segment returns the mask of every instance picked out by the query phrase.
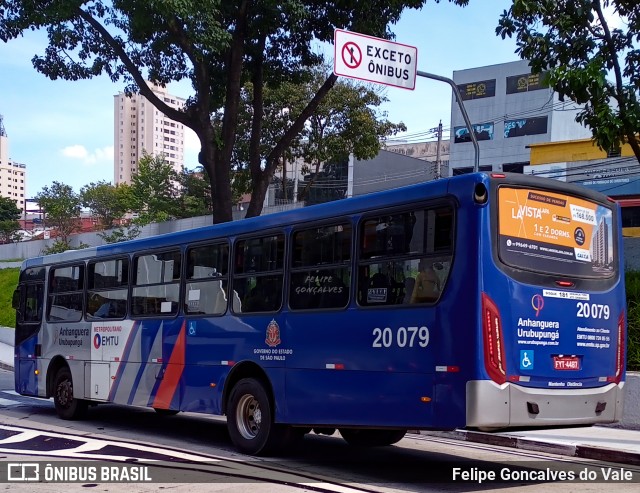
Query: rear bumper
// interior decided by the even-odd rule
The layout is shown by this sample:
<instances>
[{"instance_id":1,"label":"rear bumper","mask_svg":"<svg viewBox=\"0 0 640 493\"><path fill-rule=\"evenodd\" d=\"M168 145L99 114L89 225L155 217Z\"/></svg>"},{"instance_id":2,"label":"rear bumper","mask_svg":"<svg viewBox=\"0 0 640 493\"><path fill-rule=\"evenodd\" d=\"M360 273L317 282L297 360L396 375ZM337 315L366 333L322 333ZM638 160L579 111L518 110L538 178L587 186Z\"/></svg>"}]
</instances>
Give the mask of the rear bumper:
<instances>
[{"instance_id":1,"label":"rear bumper","mask_svg":"<svg viewBox=\"0 0 640 493\"><path fill-rule=\"evenodd\" d=\"M603 387L584 389L545 389L524 387L510 383L499 385L491 381L484 380L480 381L468 381L466 387L466 423L467 427L496 428L530 426L551 426L581 424L611 423L622 420L623 406L624 382L617 384L609 384Z\"/></svg>"}]
</instances>

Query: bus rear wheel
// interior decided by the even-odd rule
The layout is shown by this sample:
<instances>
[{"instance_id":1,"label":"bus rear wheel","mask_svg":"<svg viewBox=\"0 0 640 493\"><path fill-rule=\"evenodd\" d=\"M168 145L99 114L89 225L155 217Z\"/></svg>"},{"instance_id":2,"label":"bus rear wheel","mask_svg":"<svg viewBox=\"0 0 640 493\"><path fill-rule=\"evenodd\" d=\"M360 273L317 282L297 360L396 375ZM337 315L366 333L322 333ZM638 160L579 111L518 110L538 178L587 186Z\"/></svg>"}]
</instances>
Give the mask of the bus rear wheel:
<instances>
[{"instance_id":1,"label":"bus rear wheel","mask_svg":"<svg viewBox=\"0 0 640 493\"><path fill-rule=\"evenodd\" d=\"M68 368L61 368L56 374L54 382L53 393L54 403L57 414L61 419L70 420L81 419L86 416L88 405L87 401L75 398L73 392L73 384L71 372Z\"/></svg>"},{"instance_id":2,"label":"bus rear wheel","mask_svg":"<svg viewBox=\"0 0 640 493\"><path fill-rule=\"evenodd\" d=\"M230 394L227 409L227 424L230 437L234 445L240 452L251 455L264 455L280 451L288 442L293 433L291 427L275 424L272 405L267 392L258 380L251 378L246 378L239 381L233 388Z\"/></svg>"},{"instance_id":3,"label":"bus rear wheel","mask_svg":"<svg viewBox=\"0 0 640 493\"><path fill-rule=\"evenodd\" d=\"M406 430L369 429L339 429L340 433L347 443L353 446L365 447L386 446L392 445L400 441L406 435Z\"/></svg>"}]
</instances>

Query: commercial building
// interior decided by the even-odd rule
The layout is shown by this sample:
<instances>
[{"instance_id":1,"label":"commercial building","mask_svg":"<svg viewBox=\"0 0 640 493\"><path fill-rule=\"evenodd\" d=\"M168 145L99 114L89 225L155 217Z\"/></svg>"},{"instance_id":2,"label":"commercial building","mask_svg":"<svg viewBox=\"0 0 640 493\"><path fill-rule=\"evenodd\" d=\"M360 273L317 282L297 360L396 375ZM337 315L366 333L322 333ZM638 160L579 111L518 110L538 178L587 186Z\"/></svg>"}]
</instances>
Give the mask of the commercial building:
<instances>
[{"instance_id":1,"label":"commercial building","mask_svg":"<svg viewBox=\"0 0 640 493\"><path fill-rule=\"evenodd\" d=\"M514 62L456 71L452 74L459 91L479 145L479 164L481 170L523 172L523 167L529 164L529 146L534 143L563 141L590 138L590 130L577 123L574 119L581 108L570 100L561 101L558 94L548 87L545 80L546 73L532 74L528 61L521 60ZM475 153L462 113L454 95L452 99L450 165L451 175L468 172L473 169Z\"/></svg>"},{"instance_id":2,"label":"commercial building","mask_svg":"<svg viewBox=\"0 0 640 493\"><path fill-rule=\"evenodd\" d=\"M446 139L441 141L408 142L404 142L393 140L386 143L383 149L387 151L428 162L434 175L437 177L449 176L449 165L450 141Z\"/></svg>"},{"instance_id":3,"label":"commercial building","mask_svg":"<svg viewBox=\"0 0 640 493\"><path fill-rule=\"evenodd\" d=\"M9 140L3 122L3 118L0 114L0 196L13 199L20 210L24 211L25 207L26 181L27 181L26 170L26 165L12 161L9 156Z\"/></svg>"},{"instance_id":4,"label":"commercial building","mask_svg":"<svg viewBox=\"0 0 640 493\"><path fill-rule=\"evenodd\" d=\"M137 164L145 153L152 155L164 155L165 160L174 167L177 172L181 171L184 165L184 145L185 133L183 124L174 121L170 119L152 105L145 97L139 94L128 96L124 93L120 93L114 96L114 184L131 183L131 178L137 171ZM170 107L177 109L183 108L185 99L168 94L165 88L153 86L153 92Z\"/></svg>"}]
</instances>

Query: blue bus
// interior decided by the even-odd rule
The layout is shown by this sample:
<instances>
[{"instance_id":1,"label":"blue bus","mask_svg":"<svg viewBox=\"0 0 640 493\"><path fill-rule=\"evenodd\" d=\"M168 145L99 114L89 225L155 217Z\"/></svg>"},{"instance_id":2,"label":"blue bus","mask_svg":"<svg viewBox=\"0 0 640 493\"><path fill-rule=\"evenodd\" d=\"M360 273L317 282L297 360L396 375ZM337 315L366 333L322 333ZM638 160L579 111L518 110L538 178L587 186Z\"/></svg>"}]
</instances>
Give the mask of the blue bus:
<instances>
[{"instance_id":1,"label":"blue bus","mask_svg":"<svg viewBox=\"0 0 640 493\"><path fill-rule=\"evenodd\" d=\"M183 411L225 416L234 447L246 454L272 454L310 432L339 433L349 444L373 446L396 444L408 430L471 428L490 430L518 427L611 423L621 419L625 368L626 316L619 206L602 194L559 181L515 174L473 173L295 210L165 235L29 259L23 263L16 293L15 388L22 395L51 398L61 419L83 418L89 406L105 403L147 407L168 415Z\"/></svg>"}]
</instances>

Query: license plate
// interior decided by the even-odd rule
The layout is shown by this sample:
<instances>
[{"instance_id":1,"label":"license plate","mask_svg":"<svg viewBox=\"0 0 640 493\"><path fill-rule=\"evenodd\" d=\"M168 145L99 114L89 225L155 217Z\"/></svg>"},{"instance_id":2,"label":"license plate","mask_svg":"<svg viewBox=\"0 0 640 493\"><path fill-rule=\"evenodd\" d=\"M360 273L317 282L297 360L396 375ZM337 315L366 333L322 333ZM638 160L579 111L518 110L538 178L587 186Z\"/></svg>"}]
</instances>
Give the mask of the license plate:
<instances>
[{"instance_id":1,"label":"license plate","mask_svg":"<svg viewBox=\"0 0 640 493\"><path fill-rule=\"evenodd\" d=\"M554 356L553 358L554 366L554 370L580 370L580 358L576 357Z\"/></svg>"}]
</instances>

